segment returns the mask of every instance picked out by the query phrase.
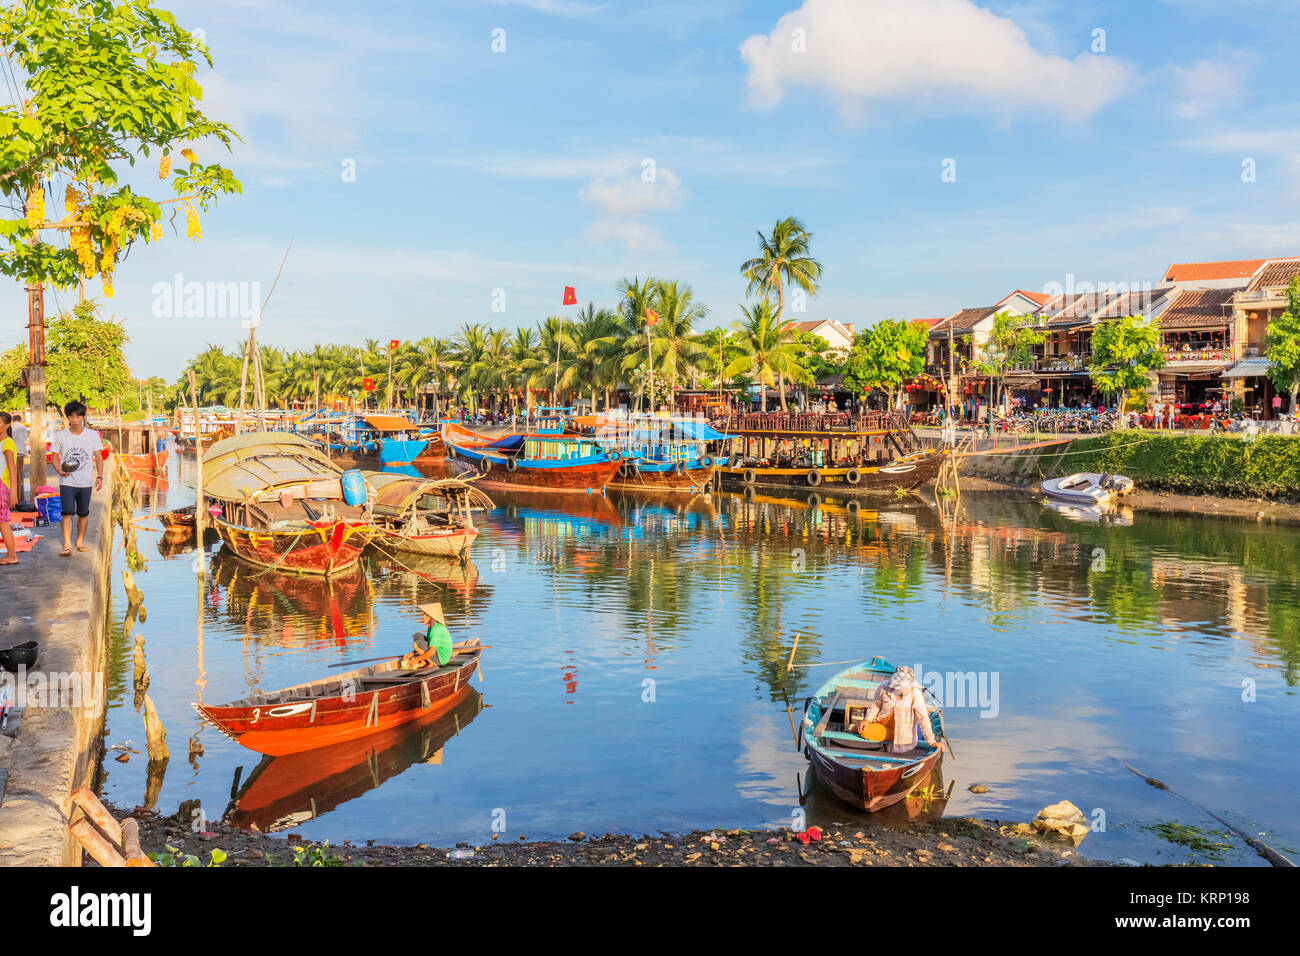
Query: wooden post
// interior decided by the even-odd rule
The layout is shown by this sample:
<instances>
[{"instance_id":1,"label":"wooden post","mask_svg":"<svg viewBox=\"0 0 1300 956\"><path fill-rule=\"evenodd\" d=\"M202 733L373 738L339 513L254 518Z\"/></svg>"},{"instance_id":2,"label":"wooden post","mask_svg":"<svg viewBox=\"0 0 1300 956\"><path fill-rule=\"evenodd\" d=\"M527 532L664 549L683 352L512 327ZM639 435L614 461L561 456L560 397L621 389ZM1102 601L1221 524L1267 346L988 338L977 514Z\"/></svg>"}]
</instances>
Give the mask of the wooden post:
<instances>
[{"instance_id":1,"label":"wooden post","mask_svg":"<svg viewBox=\"0 0 1300 956\"><path fill-rule=\"evenodd\" d=\"M244 352L242 365L239 410L234 429L236 435L241 433L244 414L249 359L253 346L254 329L250 326L250 334Z\"/></svg>"},{"instance_id":2,"label":"wooden post","mask_svg":"<svg viewBox=\"0 0 1300 956\"><path fill-rule=\"evenodd\" d=\"M158 715L151 698L147 694L144 698L143 716L147 742L147 748L150 763L166 762L169 758L169 753L166 742L166 730Z\"/></svg>"},{"instance_id":3,"label":"wooden post","mask_svg":"<svg viewBox=\"0 0 1300 956\"><path fill-rule=\"evenodd\" d=\"M203 552L205 504L203 496L203 470L202 466L203 450L199 437L199 407L197 399L195 374L191 369L188 374L192 402L194 411L196 462L196 500L195 513L196 547L199 551ZM202 573L202 563L200 563L200 573Z\"/></svg>"}]
</instances>

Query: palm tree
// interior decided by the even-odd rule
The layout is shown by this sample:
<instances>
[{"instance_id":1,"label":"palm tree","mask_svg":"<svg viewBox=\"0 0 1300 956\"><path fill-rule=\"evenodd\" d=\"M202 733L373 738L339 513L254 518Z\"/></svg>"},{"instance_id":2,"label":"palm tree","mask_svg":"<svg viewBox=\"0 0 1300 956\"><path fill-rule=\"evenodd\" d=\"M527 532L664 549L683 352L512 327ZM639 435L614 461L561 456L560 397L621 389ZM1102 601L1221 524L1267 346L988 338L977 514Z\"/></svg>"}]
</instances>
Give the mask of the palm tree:
<instances>
[{"instance_id":1,"label":"palm tree","mask_svg":"<svg viewBox=\"0 0 1300 956\"><path fill-rule=\"evenodd\" d=\"M707 307L695 304L689 285L675 281L657 280L651 289L647 305L657 313L659 318L655 325L643 328L627 339L624 370L631 370L644 362L653 368L660 381L668 387L670 405L673 401L678 381L684 375L695 375L705 358L705 350L693 328L694 322L708 315ZM655 404L652 395L651 408Z\"/></svg>"},{"instance_id":2,"label":"palm tree","mask_svg":"<svg viewBox=\"0 0 1300 956\"><path fill-rule=\"evenodd\" d=\"M746 294L751 295L757 292L766 296L775 291L777 297L776 320L781 329L793 328L792 322L787 326L781 324L784 302L784 284L794 283L810 295L815 295L821 274L821 264L808 255L811 235L798 218L786 217L775 224L769 238L759 231L760 255L741 264L741 275L749 281ZM784 376L778 373L782 411L786 410Z\"/></svg>"},{"instance_id":3,"label":"palm tree","mask_svg":"<svg viewBox=\"0 0 1300 956\"><path fill-rule=\"evenodd\" d=\"M578 313L575 325L569 334L571 349L563 364L560 381L562 387L573 390L585 385L589 387L593 412L596 405L597 390L604 387L608 397L608 380L611 369L610 355L618 341L615 313L607 308L598 309L591 302Z\"/></svg>"},{"instance_id":4,"label":"palm tree","mask_svg":"<svg viewBox=\"0 0 1300 956\"><path fill-rule=\"evenodd\" d=\"M479 383L476 377L482 373L482 364L487 346L487 332L479 323L471 324L465 323L456 334L452 342L452 365L456 378L458 396L468 395L472 406L476 404Z\"/></svg>"},{"instance_id":5,"label":"palm tree","mask_svg":"<svg viewBox=\"0 0 1300 956\"><path fill-rule=\"evenodd\" d=\"M722 371L725 378L748 376L763 386L761 410L766 412L766 386L772 384L776 377L789 377L797 379L803 374L798 362L799 351L788 335L784 334L776 310L768 299L764 299L750 307L740 306L742 318L735 325L739 331L736 344L740 354Z\"/></svg>"},{"instance_id":6,"label":"palm tree","mask_svg":"<svg viewBox=\"0 0 1300 956\"><path fill-rule=\"evenodd\" d=\"M620 299L618 310L618 328L616 333L619 349L622 353L622 369L626 370L641 362L649 363L651 355L647 345L645 318L655 287L655 281L651 276L642 281L634 277L630 280L625 278L618 281L617 288ZM639 404L641 394L639 388L637 392Z\"/></svg>"},{"instance_id":7,"label":"palm tree","mask_svg":"<svg viewBox=\"0 0 1300 956\"><path fill-rule=\"evenodd\" d=\"M518 388L523 391L526 417L531 415L531 390L537 383L537 374L544 364L539 352L538 339L533 328L517 328L508 344L507 351L510 363L510 381L512 389Z\"/></svg>"}]
</instances>

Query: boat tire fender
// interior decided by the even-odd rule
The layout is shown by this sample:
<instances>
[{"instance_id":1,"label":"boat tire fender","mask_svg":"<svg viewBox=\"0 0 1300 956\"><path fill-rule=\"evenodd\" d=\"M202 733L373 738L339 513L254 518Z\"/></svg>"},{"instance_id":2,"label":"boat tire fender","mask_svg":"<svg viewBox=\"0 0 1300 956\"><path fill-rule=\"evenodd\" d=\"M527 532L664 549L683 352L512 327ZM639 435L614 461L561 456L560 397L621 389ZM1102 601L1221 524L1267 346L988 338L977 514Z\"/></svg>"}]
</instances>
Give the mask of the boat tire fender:
<instances>
[{"instance_id":1,"label":"boat tire fender","mask_svg":"<svg viewBox=\"0 0 1300 956\"><path fill-rule=\"evenodd\" d=\"M752 484L756 479L756 474L753 468L746 468L742 476L743 481L747 484Z\"/></svg>"},{"instance_id":2,"label":"boat tire fender","mask_svg":"<svg viewBox=\"0 0 1300 956\"><path fill-rule=\"evenodd\" d=\"M846 482L851 485L856 485L860 483L861 479L861 472L856 468L850 468L846 473L845 478Z\"/></svg>"},{"instance_id":3,"label":"boat tire fender","mask_svg":"<svg viewBox=\"0 0 1300 956\"><path fill-rule=\"evenodd\" d=\"M508 472L515 472L518 467L517 461L512 457L507 457L505 460L505 466Z\"/></svg>"},{"instance_id":4,"label":"boat tire fender","mask_svg":"<svg viewBox=\"0 0 1300 956\"><path fill-rule=\"evenodd\" d=\"M816 487L820 485L822 481L822 477L820 471L816 469L811 469L806 476L806 480L809 486Z\"/></svg>"},{"instance_id":5,"label":"boat tire fender","mask_svg":"<svg viewBox=\"0 0 1300 956\"><path fill-rule=\"evenodd\" d=\"M623 457L621 452L616 449L611 449L608 454L609 459L612 461L620 461Z\"/></svg>"},{"instance_id":6,"label":"boat tire fender","mask_svg":"<svg viewBox=\"0 0 1300 956\"><path fill-rule=\"evenodd\" d=\"M706 455L707 456L702 456L699 460L699 465L704 468L708 468L712 466L713 462L712 458Z\"/></svg>"}]
</instances>

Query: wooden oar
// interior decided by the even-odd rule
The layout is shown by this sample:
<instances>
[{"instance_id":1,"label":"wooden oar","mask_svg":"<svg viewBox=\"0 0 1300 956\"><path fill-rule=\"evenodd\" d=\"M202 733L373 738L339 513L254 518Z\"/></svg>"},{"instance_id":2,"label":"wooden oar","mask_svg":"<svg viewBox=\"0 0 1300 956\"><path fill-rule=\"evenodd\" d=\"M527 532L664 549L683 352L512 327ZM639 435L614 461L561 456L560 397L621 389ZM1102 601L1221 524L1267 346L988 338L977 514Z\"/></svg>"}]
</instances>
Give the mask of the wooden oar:
<instances>
[{"instance_id":1,"label":"wooden oar","mask_svg":"<svg viewBox=\"0 0 1300 956\"><path fill-rule=\"evenodd\" d=\"M341 662L326 666L330 669L345 667L366 663L388 660L393 660L403 655L386 655L379 657ZM492 647L492 645L471 644L468 642L462 642L451 645L453 650L470 648L481 649L487 649Z\"/></svg>"}]
</instances>

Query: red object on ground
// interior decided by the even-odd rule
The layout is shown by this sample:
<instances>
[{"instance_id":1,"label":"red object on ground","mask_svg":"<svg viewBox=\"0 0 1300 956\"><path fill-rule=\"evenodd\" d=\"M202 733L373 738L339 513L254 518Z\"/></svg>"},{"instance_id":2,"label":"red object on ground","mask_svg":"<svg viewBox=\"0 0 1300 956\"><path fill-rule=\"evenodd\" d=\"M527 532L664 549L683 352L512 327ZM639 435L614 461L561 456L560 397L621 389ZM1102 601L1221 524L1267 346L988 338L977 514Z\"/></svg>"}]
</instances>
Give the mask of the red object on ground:
<instances>
[{"instance_id":1,"label":"red object on ground","mask_svg":"<svg viewBox=\"0 0 1300 956\"><path fill-rule=\"evenodd\" d=\"M577 304L576 291L575 287L565 286L564 291L563 300L562 304L567 305L573 305Z\"/></svg>"}]
</instances>

